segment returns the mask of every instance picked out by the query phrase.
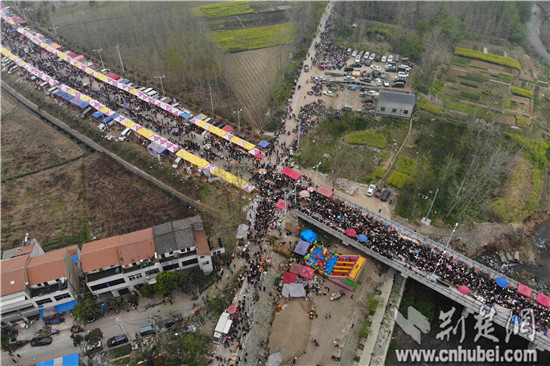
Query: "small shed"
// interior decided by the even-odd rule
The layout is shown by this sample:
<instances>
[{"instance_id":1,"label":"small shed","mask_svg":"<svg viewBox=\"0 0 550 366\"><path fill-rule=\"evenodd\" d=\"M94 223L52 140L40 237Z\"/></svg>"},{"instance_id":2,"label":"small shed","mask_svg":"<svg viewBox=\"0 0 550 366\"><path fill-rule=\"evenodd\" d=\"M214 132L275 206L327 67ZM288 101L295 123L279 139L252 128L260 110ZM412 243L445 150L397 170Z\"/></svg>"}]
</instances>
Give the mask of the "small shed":
<instances>
[{"instance_id":1,"label":"small shed","mask_svg":"<svg viewBox=\"0 0 550 366\"><path fill-rule=\"evenodd\" d=\"M416 98L414 94L381 90L378 98L378 102L376 106L376 113L379 115L402 118L410 118L415 104Z\"/></svg>"}]
</instances>

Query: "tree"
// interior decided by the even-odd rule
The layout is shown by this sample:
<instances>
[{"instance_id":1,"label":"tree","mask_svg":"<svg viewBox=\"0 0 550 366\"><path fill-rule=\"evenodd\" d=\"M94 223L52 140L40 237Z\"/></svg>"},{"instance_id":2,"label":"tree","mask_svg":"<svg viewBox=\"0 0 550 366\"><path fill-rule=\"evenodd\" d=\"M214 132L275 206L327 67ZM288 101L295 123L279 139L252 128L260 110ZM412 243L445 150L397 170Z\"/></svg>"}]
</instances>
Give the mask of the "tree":
<instances>
[{"instance_id":1,"label":"tree","mask_svg":"<svg viewBox=\"0 0 550 366\"><path fill-rule=\"evenodd\" d=\"M192 290L194 279L192 274L188 272L184 271L180 272L179 273L179 285L182 289L185 292L189 292Z\"/></svg>"},{"instance_id":2,"label":"tree","mask_svg":"<svg viewBox=\"0 0 550 366\"><path fill-rule=\"evenodd\" d=\"M147 282L143 284L143 285L139 290L140 294L146 298L152 298L154 295L154 291L155 293L154 287L149 284Z\"/></svg>"},{"instance_id":3,"label":"tree","mask_svg":"<svg viewBox=\"0 0 550 366\"><path fill-rule=\"evenodd\" d=\"M98 328L94 328L84 336L77 334L70 334L73 341L74 345L78 346L83 354L86 354L86 351L89 346L93 346L103 338L103 332Z\"/></svg>"},{"instance_id":4,"label":"tree","mask_svg":"<svg viewBox=\"0 0 550 366\"><path fill-rule=\"evenodd\" d=\"M136 292L132 292L127 299L127 302L130 306L137 307L137 306L139 302L139 297L137 293Z\"/></svg>"},{"instance_id":5,"label":"tree","mask_svg":"<svg viewBox=\"0 0 550 366\"><path fill-rule=\"evenodd\" d=\"M91 297L86 298L77 302L73 310L73 316L76 321L82 323L96 319L100 316L101 312L99 304Z\"/></svg>"},{"instance_id":6,"label":"tree","mask_svg":"<svg viewBox=\"0 0 550 366\"><path fill-rule=\"evenodd\" d=\"M166 271L159 274L156 278L157 282L155 283L154 288L157 293L161 294L166 297L171 295L173 291L177 288L179 281L179 274L171 271Z\"/></svg>"}]
</instances>

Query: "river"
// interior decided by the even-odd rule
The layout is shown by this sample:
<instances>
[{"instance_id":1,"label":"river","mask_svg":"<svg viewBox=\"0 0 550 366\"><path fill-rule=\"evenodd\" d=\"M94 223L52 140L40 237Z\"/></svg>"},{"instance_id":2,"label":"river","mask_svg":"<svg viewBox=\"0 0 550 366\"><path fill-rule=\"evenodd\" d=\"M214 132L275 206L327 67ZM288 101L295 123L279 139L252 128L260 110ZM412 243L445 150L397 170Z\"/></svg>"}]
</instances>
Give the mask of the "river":
<instances>
[{"instance_id":1,"label":"river","mask_svg":"<svg viewBox=\"0 0 550 366\"><path fill-rule=\"evenodd\" d=\"M526 25L527 29L528 37L529 41L540 57L542 57L544 61L550 64L550 54L540 38L540 27L544 20L544 15L543 11L539 5L535 2L533 2L532 11L532 16L530 20Z\"/></svg>"}]
</instances>

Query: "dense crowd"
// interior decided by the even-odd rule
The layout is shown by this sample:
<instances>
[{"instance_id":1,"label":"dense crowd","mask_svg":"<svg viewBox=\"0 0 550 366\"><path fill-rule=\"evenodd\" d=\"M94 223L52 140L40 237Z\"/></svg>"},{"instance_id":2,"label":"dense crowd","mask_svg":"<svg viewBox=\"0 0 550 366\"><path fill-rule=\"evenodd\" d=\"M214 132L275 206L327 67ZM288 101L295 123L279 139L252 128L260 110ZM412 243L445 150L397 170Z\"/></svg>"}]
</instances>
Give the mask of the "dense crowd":
<instances>
[{"instance_id":1,"label":"dense crowd","mask_svg":"<svg viewBox=\"0 0 550 366\"><path fill-rule=\"evenodd\" d=\"M368 241L360 244L390 259L400 262L408 268L429 277L435 276L439 281L454 287L464 285L468 287L472 296L488 305L497 304L512 310L513 314L520 315L523 309L533 309L537 331L544 332L550 327L550 313L548 309L521 295L512 287L501 288L490 275L436 247L407 237L391 226L370 214L335 200L329 199L312 191L308 197L299 197L298 193L311 186L311 180L304 176L297 182L281 173L282 168L292 163L292 158L288 153L288 148L296 149L299 136L305 134L321 120L327 111L324 102L320 100L301 106L297 116L289 106L280 129L274 135L265 153L270 159L258 160L225 140L217 140L209 135L200 142L195 139L202 131L196 127L128 94L121 95L121 91L103 83L95 90L85 74L78 69L71 68L28 40L20 38L18 32L9 32L7 24L1 24L5 35L3 41L15 54L25 55L25 59L50 75L57 75L57 80L80 90L99 100L114 110L121 110L123 102L129 104L124 110L140 123L151 129L176 137L185 148L209 160L235 160L242 163L250 170L259 194L254 223L249 230L249 240L261 244L269 230L278 229L281 210L274 207L279 199L286 199L290 206L342 233L353 228L357 234L366 234ZM259 287L260 270L259 250L252 259L244 275L249 283ZM289 133L284 122L288 119L296 119L300 122L293 131L297 135L290 147L279 141L282 136ZM317 54L330 45L331 34L328 28L322 34L322 42L316 45ZM327 55L330 62L339 62L344 56L342 49L333 48ZM245 323L239 324L239 318L237 322L237 334L229 334L234 339L240 339L249 329ZM243 299L238 305L238 314L245 311L245 303ZM81 84L87 80L87 87Z\"/></svg>"}]
</instances>

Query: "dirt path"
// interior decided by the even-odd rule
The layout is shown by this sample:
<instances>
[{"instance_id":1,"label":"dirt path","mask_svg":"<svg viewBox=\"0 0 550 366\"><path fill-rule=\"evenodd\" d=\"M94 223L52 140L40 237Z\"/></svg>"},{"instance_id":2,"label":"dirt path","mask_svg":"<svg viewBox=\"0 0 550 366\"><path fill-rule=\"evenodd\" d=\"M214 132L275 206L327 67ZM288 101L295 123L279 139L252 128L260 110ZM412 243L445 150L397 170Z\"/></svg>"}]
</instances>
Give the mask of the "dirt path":
<instances>
[{"instance_id":1,"label":"dirt path","mask_svg":"<svg viewBox=\"0 0 550 366\"><path fill-rule=\"evenodd\" d=\"M385 166L388 166L386 171L383 177L378 181L378 185L385 180L388 176L396 160L406 143L410 135L412 128L412 123L415 116L416 112L411 116L409 123L409 127L407 135L403 141L403 142L398 151L394 154L392 154L388 160L388 161L392 160L389 164L386 162Z\"/></svg>"}]
</instances>

